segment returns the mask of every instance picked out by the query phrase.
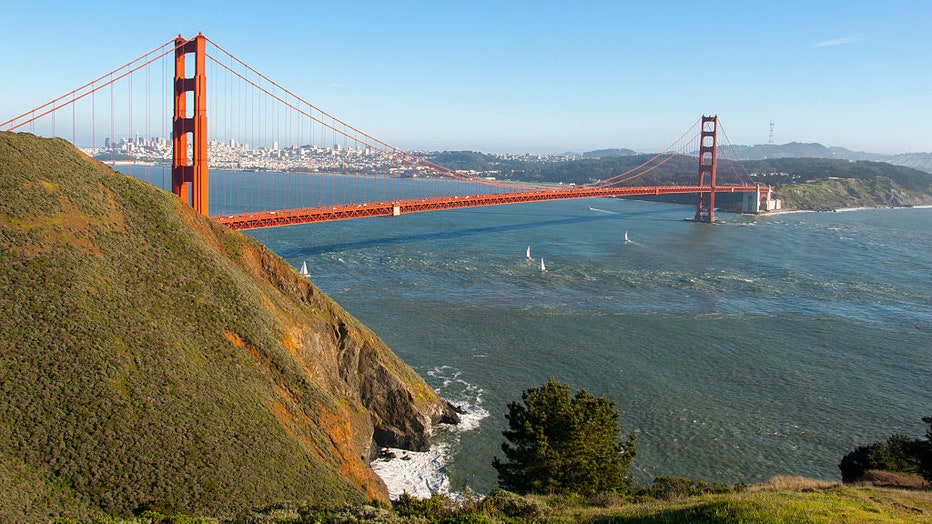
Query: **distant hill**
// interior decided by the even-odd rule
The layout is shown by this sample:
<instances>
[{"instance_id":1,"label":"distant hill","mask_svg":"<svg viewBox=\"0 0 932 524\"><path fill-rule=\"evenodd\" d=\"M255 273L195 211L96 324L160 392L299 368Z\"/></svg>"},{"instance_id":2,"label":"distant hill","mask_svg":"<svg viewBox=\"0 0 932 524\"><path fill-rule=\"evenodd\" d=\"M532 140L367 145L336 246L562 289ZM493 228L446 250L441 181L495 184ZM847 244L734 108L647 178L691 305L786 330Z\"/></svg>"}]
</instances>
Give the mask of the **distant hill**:
<instances>
[{"instance_id":1,"label":"distant hill","mask_svg":"<svg viewBox=\"0 0 932 524\"><path fill-rule=\"evenodd\" d=\"M438 164L450 169L459 170L488 171L498 169L500 161L491 155L483 153L470 151L445 151L441 152L432 152L426 156L430 161Z\"/></svg>"},{"instance_id":2,"label":"distant hill","mask_svg":"<svg viewBox=\"0 0 932 524\"><path fill-rule=\"evenodd\" d=\"M834 159L854 161L868 161L881 162L914 168L932 174L932 153L910 153L891 155L853 151L840 147L827 147L817 143L805 143L793 142L781 145L769 144L748 146L744 145L733 146L734 154L729 147L728 156L737 155L742 161L760 160L780 158L813 158Z\"/></svg>"},{"instance_id":3,"label":"distant hill","mask_svg":"<svg viewBox=\"0 0 932 524\"><path fill-rule=\"evenodd\" d=\"M743 161L748 161L785 158L813 158L881 162L908 167L932 174L932 153L920 152L889 155L884 154L854 151L841 147L828 147L818 143L808 143L792 142L784 144L741 145L729 146L725 152L725 156L732 158L736 157ZM581 154L585 158L606 158L620 156L638 155L631 149L617 148L592 151Z\"/></svg>"},{"instance_id":4,"label":"distant hill","mask_svg":"<svg viewBox=\"0 0 932 524\"><path fill-rule=\"evenodd\" d=\"M744 162L746 169L755 175L756 180L775 187L776 197L782 199L786 209L823 210L856 207L896 207L922 205L932 205L932 175L912 168L882 162L837 160L816 158L777 158L773 159Z\"/></svg>"},{"instance_id":5,"label":"distant hill","mask_svg":"<svg viewBox=\"0 0 932 524\"><path fill-rule=\"evenodd\" d=\"M736 156L743 161L771 159L778 158L835 158L848 159L843 153L848 151L838 147L836 151L817 143L805 143L793 142L781 145L769 144L748 146L742 145L731 146L725 153L728 157Z\"/></svg>"},{"instance_id":6,"label":"distant hill","mask_svg":"<svg viewBox=\"0 0 932 524\"><path fill-rule=\"evenodd\" d=\"M612 149L608 149L596 150L583 153L583 158L601 158L625 156L637 155L638 153L634 150L622 148L614 148Z\"/></svg>"},{"instance_id":7,"label":"distant hill","mask_svg":"<svg viewBox=\"0 0 932 524\"><path fill-rule=\"evenodd\" d=\"M456 418L454 411L370 331L263 245L198 215L172 195L92 161L63 140L0 132L0 494L0 522L47 522L57 517L89 518L100 512L123 515L151 506L231 518L235 511L282 502L329 504L389 499L384 483L369 469L368 460L374 444L425 449L432 426Z\"/></svg>"}]
</instances>

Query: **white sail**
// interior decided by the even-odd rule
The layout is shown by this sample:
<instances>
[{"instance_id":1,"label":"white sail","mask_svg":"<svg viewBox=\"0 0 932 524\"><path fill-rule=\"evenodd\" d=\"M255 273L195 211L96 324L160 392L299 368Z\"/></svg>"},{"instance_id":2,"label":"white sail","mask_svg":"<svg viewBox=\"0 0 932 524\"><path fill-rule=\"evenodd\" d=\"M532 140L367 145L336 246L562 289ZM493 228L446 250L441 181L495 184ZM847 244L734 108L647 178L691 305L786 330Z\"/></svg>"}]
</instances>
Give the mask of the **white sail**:
<instances>
[{"instance_id":1,"label":"white sail","mask_svg":"<svg viewBox=\"0 0 932 524\"><path fill-rule=\"evenodd\" d=\"M624 236L624 240L626 243L630 242L628 234L628 232L626 229Z\"/></svg>"},{"instance_id":2,"label":"white sail","mask_svg":"<svg viewBox=\"0 0 932 524\"><path fill-rule=\"evenodd\" d=\"M533 260L533 258L531 256L531 249L529 245L526 252L526 256L527 260Z\"/></svg>"},{"instance_id":3,"label":"white sail","mask_svg":"<svg viewBox=\"0 0 932 524\"><path fill-rule=\"evenodd\" d=\"M309 277L309 273L307 268L306 261L303 261L299 272L302 276L307 277Z\"/></svg>"},{"instance_id":4,"label":"white sail","mask_svg":"<svg viewBox=\"0 0 932 524\"><path fill-rule=\"evenodd\" d=\"M541 256L540 265L540 269L543 273L543 271L547 271L543 258Z\"/></svg>"}]
</instances>

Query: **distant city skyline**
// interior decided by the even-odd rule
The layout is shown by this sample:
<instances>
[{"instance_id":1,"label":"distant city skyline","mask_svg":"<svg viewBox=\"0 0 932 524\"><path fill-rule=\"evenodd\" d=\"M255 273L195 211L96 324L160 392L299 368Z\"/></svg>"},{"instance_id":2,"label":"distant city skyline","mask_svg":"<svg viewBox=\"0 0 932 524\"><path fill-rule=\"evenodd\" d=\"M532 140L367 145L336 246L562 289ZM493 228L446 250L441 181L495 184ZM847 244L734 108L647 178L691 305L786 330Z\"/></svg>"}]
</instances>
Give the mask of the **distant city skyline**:
<instances>
[{"instance_id":1,"label":"distant city skyline","mask_svg":"<svg viewBox=\"0 0 932 524\"><path fill-rule=\"evenodd\" d=\"M924 0L737 3L649 2L473 2L466 4L415 2L370 3L358 2L251 4L207 1L145 11L148 5L106 1L83 4L60 2L21 3L1 0L0 38L8 80L0 85L0 122L59 96L180 33L187 38L201 32L281 84L334 115L387 142L407 150L471 150L495 153L555 153L613 148L659 151L702 114L718 114L732 144L768 144L773 121L773 143L808 142L884 154L932 151L932 69L926 65L932 53L932 36L925 27L932 18L932 4Z\"/></svg>"}]
</instances>

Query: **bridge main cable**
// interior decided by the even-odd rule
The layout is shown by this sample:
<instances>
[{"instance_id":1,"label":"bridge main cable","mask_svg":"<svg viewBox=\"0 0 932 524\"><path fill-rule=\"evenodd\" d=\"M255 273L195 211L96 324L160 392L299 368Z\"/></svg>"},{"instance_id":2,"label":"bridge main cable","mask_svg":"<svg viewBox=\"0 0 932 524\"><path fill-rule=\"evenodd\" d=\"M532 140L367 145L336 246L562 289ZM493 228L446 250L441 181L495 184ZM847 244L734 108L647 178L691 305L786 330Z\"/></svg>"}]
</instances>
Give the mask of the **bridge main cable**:
<instances>
[{"instance_id":1,"label":"bridge main cable","mask_svg":"<svg viewBox=\"0 0 932 524\"><path fill-rule=\"evenodd\" d=\"M463 174L412 154L379 139L347 123L309 102L272 80L219 45L205 36L208 42L242 66L284 93L317 112L322 116L367 139L359 141L368 147L375 149L397 160L413 165L425 166L435 173L463 181L474 182L493 187L517 190L526 190L528 186L512 184L490 180L480 177ZM245 82L305 117L309 118L335 132L358 141L357 136L351 136L336 126L298 107L236 71L216 58L208 54L208 58L218 65Z\"/></svg>"},{"instance_id":2,"label":"bridge main cable","mask_svg":"<svg viewBox=\"0 0 932 524\"><path fill-rule=\"evenodd\" d=\"M57 98L0 124L0 129L9 126L6 131L14 131L28 124L68 106L122 79L151 64L176 50L178 46L171 40L117 68ZM133 68L128 70L116 77L111 76L122 70L158 51L167 46L172 47ZM57 102L67 99L71 96L63 105L55 106ZM37 115L35 113L44 109L50 106L54 106ZM28 117L28 119L11 126L12 123ZM92 86L90 90L79 95L76 94ZM106 82L96 85L108 77L111 77Z\"/></svg>"}]
</instances>

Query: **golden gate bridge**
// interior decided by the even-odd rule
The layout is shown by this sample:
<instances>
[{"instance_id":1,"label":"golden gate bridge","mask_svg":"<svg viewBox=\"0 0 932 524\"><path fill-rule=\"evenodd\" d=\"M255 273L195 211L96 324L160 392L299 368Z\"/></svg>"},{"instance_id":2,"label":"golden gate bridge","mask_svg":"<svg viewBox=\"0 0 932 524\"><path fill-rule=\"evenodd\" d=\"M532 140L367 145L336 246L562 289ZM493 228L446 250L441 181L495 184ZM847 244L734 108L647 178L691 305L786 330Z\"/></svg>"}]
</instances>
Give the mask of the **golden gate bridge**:
<instances>
[{"instance_id":1,"label":"golden gate bridge","mask_svg":"<svg viewBox=\"0 0 932 524\"><path fill-rule=\"evenodd\" d=\"M127 169L130 174L154 182L161 175L163 189L172 191L200 213L234 229L250 229L461 208L583 198L652 196L695 193L695 222L715 222L716 193L746 193L745 206L757 211L761 193L736 156L727 157L727 148L719 143L721 125L717 116L703 116L666 149L652 156L622 173L578 185L532 184L447 168L429 160L427 156L397 148L345 122L276 83L200 33L190 40L180 36L56 99L1 123L0 129L66 138L99 160ZM218 190L212 189L210 167L238 172L237 180ZM279 173L294 172L285 183ZM221 207L223 212L211 215L210 207ZM118 132L127 137L117 143ZM691 159L685 169L683 159Z\"/></svg>"}]
</instances>

